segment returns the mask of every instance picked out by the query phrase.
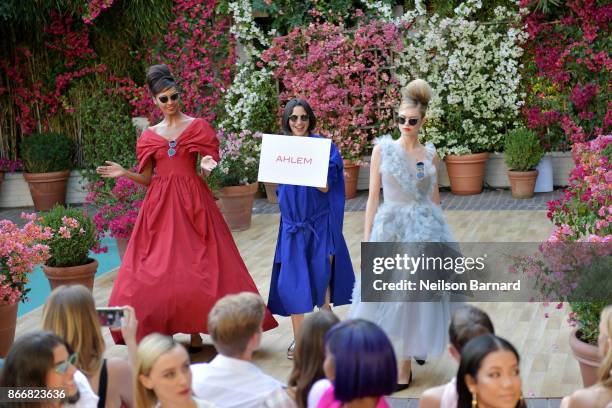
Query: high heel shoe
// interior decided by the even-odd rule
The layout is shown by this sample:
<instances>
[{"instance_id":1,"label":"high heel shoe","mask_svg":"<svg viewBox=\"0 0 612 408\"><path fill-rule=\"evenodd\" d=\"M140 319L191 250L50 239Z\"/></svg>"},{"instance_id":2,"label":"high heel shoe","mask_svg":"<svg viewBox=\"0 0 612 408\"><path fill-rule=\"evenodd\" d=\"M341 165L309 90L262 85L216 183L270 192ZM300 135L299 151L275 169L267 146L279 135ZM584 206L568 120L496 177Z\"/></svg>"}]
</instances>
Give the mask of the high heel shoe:
<instances>
[{"instance_id":1,"label":"high heel shoe","mask_svg":"<svg viewBox=\"0 0 612 408\"><path fill-rule=\"evenodd\" d=\"M287 350L287 357L289 360L293 360L295 349L295 340L293 340Z\"/></svg>"},{"instance_id":2,"label":"high heel shoe","mask_svg":"<svg viewBox=\"0 0 612 408\"><path fill-rule=\"evenodd\" d=\"M411 370L409 380L407 384L397 383L396 385L395 392L404 391L402 390L408 389L412 381L412 372Z\"/></svg>"}]
</instances>

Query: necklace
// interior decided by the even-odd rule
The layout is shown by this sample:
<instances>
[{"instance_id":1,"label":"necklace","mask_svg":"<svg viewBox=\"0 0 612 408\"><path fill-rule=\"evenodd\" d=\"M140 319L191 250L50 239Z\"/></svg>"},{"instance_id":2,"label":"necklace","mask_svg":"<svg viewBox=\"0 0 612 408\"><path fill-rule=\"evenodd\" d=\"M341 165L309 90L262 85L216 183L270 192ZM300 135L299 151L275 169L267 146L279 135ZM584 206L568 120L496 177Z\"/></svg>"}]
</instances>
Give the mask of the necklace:
<instances>
[{"instance_id":1,"label":"necklace","mask_svg":"<svg viewBox=\"0 0 612 408\"><path fill-rule=\"evenodd\" d=\"M176 153L176 144L177 146L176 138L175 140L169 141L169 148L167 152L169 157L173 157Z\"/></svg>"}]
</instances>

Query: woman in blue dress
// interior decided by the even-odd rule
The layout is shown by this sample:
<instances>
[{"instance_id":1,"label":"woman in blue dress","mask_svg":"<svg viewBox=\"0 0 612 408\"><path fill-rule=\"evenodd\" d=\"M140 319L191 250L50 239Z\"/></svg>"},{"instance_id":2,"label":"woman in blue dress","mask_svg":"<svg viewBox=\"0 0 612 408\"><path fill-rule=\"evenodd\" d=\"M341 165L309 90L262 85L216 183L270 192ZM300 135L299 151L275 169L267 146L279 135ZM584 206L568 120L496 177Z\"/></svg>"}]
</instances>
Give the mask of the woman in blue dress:
<instances>
[{"instance_id":1,"label":"woman in blue dress","mask_svg":"<svg viewBox=\"0 0 612 408\"><path fill-rule=\"evenodd\" d=\"M345 197L345 188L342 156L332 141L331 146L327 182L327 186L323 188L284 184L279 184L277 192L281 217L272 273L268 307L273 314L291 317L295 339L305 313L311 312L315 306L329 308L331 302L336 306L350 303L355 278L348 250L342 233ZM293 99L286 104L282 119L282 127L285 134L297 137L324 137L312 133L316 125L316 118L309 104L301 99ZM294 342L292 342L287 353L289 359L293 358Z\"/></svg>"}]
</instances>

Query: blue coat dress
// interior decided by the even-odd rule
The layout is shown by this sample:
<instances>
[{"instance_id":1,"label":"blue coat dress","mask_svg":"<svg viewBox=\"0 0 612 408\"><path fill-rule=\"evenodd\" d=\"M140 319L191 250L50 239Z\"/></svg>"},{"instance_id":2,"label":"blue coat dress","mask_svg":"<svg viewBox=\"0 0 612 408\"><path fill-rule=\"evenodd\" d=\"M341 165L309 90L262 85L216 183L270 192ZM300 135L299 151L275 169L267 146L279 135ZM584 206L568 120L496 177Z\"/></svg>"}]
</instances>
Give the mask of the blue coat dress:
<instances>
[{"instance_id":1,"label":"blue coat dress","mask_svg":"<svg viewBox=\"0 0 612 408\"><path fill-rule=\"evenodd\" d=\"M326 289L330 287L332 304L337 305L350 304L355 278L347 246L342 233L345 198L343 160L336 146L333 142L331 146L328 175L328 192L324 193L313 187L282 184L278 186L277 194L281 217L272 273L268 307L273 314L286 316L311 312L315 306L322 306L325 302ZM317 134L309 136L323 138ZM333 263L329 262L333 255Z\"/></svg>"}]
</instances>

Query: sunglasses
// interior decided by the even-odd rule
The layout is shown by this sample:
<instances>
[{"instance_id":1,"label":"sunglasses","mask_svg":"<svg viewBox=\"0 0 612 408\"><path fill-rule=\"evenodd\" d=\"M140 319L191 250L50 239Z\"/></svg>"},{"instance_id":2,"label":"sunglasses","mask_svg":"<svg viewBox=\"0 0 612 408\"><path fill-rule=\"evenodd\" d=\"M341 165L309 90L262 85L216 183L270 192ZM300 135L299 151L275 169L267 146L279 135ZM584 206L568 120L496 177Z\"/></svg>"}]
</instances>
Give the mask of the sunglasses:
<instances>
[{"instance_id":1,"label":"sunglasses","mask_svg":"<svg viewBox=\"0 0 612 408\"><path fill-rule=\"evenodd\" d=\"M409 125L414 126L418 123L419 119L415 118L411 118L407 120L405 117L399 116L397 120L397 122L401 125L407 124L406 123L407 121Z\"/></svg>"},{"instance_id":2,"label":"sunglasses","mask_svg":"<svg viewBox=\"0 0 612 408\"><path fill-rule=\"evenodd\" d=\"M309 116L307 115L291 115L288 119L292 122L297 122L298 118L301 119L302 122L306 122L309 120Z\"/></svg>"},{"instance_id":3,"label":"sunglasses","mask_svg":"<svg viewBox=\"0 0 612 408\"><path fill-rule=\"evenodd\" d=\"M67 360L59 363L55 365L54 370L55 372L59 374L63 374L67 371L70 366L70 365L74 365L77 361L78 355L77 353L74 353L69 356Z\"/></svg>"},{"instance_id":4,"label":"sunglasses","mask_svg":"<svg viewBox=\"0 0 612 408\"><path fill-rule=\"evenodd\" d=\"M165 95L163 96L158 97L158 100L162 103L167 103L169 99L173 101L175 101L179 98L179 94L178 92L169 96L169 97Z\"/></svg>"}]
</instances>

